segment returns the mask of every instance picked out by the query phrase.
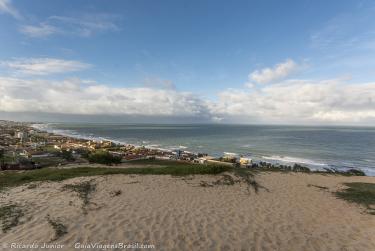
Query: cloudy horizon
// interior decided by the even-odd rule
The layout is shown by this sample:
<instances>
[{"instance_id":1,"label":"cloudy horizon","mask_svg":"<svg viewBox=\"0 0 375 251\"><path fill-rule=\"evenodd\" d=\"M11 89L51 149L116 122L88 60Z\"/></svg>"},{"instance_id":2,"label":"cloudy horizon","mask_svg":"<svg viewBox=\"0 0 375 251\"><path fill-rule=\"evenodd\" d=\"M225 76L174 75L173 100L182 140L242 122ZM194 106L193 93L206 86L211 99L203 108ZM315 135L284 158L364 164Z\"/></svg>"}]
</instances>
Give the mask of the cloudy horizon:
<instances>
[{"instance_id":1,"label":"cloudy horizon","mask_svg":"<svg viewBox=\"0 0 375 251\"><path fill-rule=\"evenodd\" d=\"M283 35L276 35L266 27L277 25L271 19L261 27L255 27L256 21L241 13L236 17L224 13L211 14L210 19L220 21L223 28L219 30L207 19L192 20L192 14L203 15L205 9L212 6L193 6L175 25L168 22L177 18L181 11L180 7L170 3L170 10L174 13L169 19L161 9L157 8L154 13L149 13L142 4L123 3L96 9L78 2L74 11L62 2L56 3L62 8L58 11L52 3L42 10L36 5L30 6L20 1L0 0L0 22L2 42L0 54L0 118L35 121L122 121L158 123L238 123L261 124L334 125L375 125L375 80L371 69L375 69L375 62L370 60L375 54L375 22L369 19L375 12L375 5L363 0L361 5L354 2L340 7L330 5L314 23L298 17L306 28L287 19L280 24L279 31L286 31ZM262 10L267 7L255 2L253 6L247 6L251 12L255 6ZM222 43L214 40L225 35L232 36ZM228 24L219 18L224 15L228 15ZM321 2L311 6L314 10L325 3ZM209 32L201 38L194 36ZM196 31L198 23L203 29ZM159 34L155 37L155 28Z\"/></svg>"}]
</instances>

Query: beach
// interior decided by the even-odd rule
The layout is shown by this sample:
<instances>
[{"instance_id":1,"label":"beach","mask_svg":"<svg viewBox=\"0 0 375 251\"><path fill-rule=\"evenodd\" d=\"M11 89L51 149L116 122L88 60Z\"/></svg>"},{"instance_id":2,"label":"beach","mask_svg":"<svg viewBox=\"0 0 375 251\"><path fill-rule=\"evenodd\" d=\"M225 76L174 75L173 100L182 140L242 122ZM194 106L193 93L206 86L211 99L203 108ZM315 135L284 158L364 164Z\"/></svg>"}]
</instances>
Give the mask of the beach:
<instances>
[{"instance_id":1,"label":"beach","mask_svg":"<svg viewBox=\"0 0 375 251\"><path fill-rule=\"evenodd\" d=\"M375 127L312 126L250 125L236 125L214 124L203 125L199 124L138 124L116 123L67 123L52 123L36 124L32 125L39 130L75 138L83 138L89 140L109 140L116 143L127 144L152 148L168 149L174 151L178 149L195 153L206 153L217 158L222 156L227 152L248 157L257 162L261 161L275 164L292 165L296 163L307 167L313 170L337 169L343 171L353 168L362 170L369 176L375 176L375 171L374 167L375 159L373 152L375 152Z\"/></svg>"},{"instance_id":2,"label":"beach","mask_svg":"<svg viewBox=\"0 0 375 251\"><path fill-rule=\"evenodd\" d=\"M333 192L343 189L345 182L360 182L375 183L374 177L363 177L299 173L261 172L255 175L260 186L257 192L242 182L236 182L232 185L219 184L218 181L223 175L201 175L177 177L166 175L116 175L72 178L61 182L37 182L8 189L0 195L0 204L16 204L24 209L24 214L20 219L20 224L5 233L0 234L0 241L3 245L20 244L38 245L32 250L56 250L56 246L47 245L60 245L59 250L115 250L114 244L150 245L155 250L362 250L375 250L375 217L367 213L364 207L336 198ZM88 182L95 185L86 202L74 191L63 187ZM66 227L65 232L59 236L50 222L59 222ZM95 245L91 249L86 245Z\"/></svg>"},{"instance_id":3,"label":"beach","mask_svg":"<svg viewBox=\"0 0 375 251\"><path fill-rule=\"evenodd\" d=\"M199 251L375 251L375 0L347 1L276 1L118 1L78 0L72 1L0 0L0 251L123 251L128 250Z\"/></svg>"}]
</instances>

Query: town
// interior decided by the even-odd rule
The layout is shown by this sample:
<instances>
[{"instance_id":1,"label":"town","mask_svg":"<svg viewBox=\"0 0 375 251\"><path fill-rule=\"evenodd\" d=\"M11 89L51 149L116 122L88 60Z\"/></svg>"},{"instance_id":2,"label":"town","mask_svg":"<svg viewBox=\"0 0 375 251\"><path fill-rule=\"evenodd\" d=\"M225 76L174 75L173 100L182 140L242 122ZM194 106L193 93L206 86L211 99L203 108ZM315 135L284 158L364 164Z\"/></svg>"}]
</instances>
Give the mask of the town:
<instances>
[{"instance_id":1,"label":"town","mask_svg":"<svg viewBox=\"0 0 375 251\"><path fill-rule=\"evenodd\" d=\"M261 161L254 161L249 157L226 152L222 157L214 157L204 153L195 153L178 149L171 150L126 144L121 144L108 140L91 140L60 135L34 128L31 123L27 123L10 121L0 120L0 170L28 170L49 167L58 167L67 166L72 167L92 163L107 165L118 165L140 160L148 160L175 161L199 164L211 164L221 166L238 167L277 171L311 172L308 167L296 163L292 165L286 165ZM324 168L324 170L314 170L313 172L324 172L351 175L365 176L364 172L358 169L351 169L344 171L332 168Z\"/></svg>"},{"instance_id":2,"label":"town","mask_svg":"<svg viewBox=\"0 0 375 251\"><path fill-rule=\"evenodd\" d=\"M238 157L232 154L228 154L223 157L215 158L203 153L194 153L178 149L170 150L154 148L148 148L144 146L125 145L106 140L99 141L76 138L50 133L33 128L31 124L27 123L8 121L1 120L0 123L0 158L2 170L24 170L55 166L60 166L70 164L99 163L100 164L118 164L135 160L149 159L164 160L173 160L204 164L217 164L221 165L250 167L254 164L250 158Z\"/></svg>"}]
</instances>

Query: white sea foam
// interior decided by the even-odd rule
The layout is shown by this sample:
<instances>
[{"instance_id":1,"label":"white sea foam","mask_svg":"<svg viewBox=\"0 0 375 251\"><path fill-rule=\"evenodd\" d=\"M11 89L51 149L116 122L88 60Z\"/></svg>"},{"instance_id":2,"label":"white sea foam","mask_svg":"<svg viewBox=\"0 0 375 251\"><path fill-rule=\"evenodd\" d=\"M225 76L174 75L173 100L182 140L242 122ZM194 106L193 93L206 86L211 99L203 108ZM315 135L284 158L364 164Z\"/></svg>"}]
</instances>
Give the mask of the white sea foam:
<instances>
[{"instance_id":1,"label":"white sea foam","mask_svg":"<svg viewBox=\"0 0 375 251\"><path fill-rule=\"evenodd\" d=\"M167 146L167 149L171 150L175 150L179 149L180 150L187 149L188 147L180 145L179 146L175 146L171 145L173 146Z\"/></svg>"},{"instance_id":2,"label":"white sea foam","mask_svg":"<svg viewBox=\"0 0 375 251\"><path fill-rule=\"evenodd\" d=\"M150 144L152 145L147 145L144 147L152 149L157 149L161 147L159 144Z\"/></svg>"},{"instance_id":3,"label":"white sea foam","mask_svg":"<svg viewBox=\"0 0 375 251\"><path fill-rule=\"evenodd\" d=\"M368 176L375 176L375 170L372 168L360 168L360 170L361 170Z\"/></svg>"},{"instance_id":4,"label":"white sea foam","mask_svg":"<svg viewBox=\"0 0 375 251\"><path fill-rule=\"evenodd\" d=\"M243 148L250 148L255 146L251 144L246 144L241 146Z\"/></svg>"},{"instance_id":5,"label":"white sea foam","mask_svg":"<svg viewBox=\"0 0 375 251\"><path fill-rule=\"evenodd\" d=\"M60 135L74 138L90 140L99 142L100 141L111 141L117 144L126 144L128 143L117 140L109 138L102 137L98 137L94 136L95 135L91 133L87 134L79 134L77 131L65 129L57 129L53 128L51 123L48 123L44 124L34 124L30 126L32 127L39 130L44 131L58 135Z\"/></svg>"},{"instance_id":6,"label":"white sea foam","mask_svg":"<svg viewBox=\"0 0 375 251\"><path fill-rule=\"evenodd\" d=\"M282 156L274 155L272 156L262 156L263 159L270 160L278 161L288 163L290 163L305 164L313 166L322 166L320 167L328 166L328 164L319 162L313 160L301 158L294 157L288 156Z\"/></svg>"},{"instance_id":7,"label":"white sea foam","mask_svg":"<svg viewBox=\"0 0 375 251\"><path fill-rule=\"evenodd\" d=\"M36 129L39 130L45 130L49 128L49 124L32 124L31 127Z\"/></svg>"},{"instance_id":8,"label":"white sea foam","mask_svg":"<svg viewBox=\"0 0 375 251\"><path fill-rule=\"evenodd\" d=\"M50 126L53 124L46 123L44 124L36 124L30 125L34 128L39 130L44 131L58 135L82 139L91 140L99 142L99 141L106 140L114 142L114 143L126 145L130 143L128 143L123 141L115 140L110 138L98 137L93 136L93 134L87 134L89 135L83 134L79 134L78 132L70 130L64 129L54 129L54 128ZM154 144L156 145L150 145L145 147L150 148L156 149L167 152L171 152L172 150L171 149L163 148L159 145ZM140 147L142 145L132 144L136 147ZM142 143L145 142L150 142L148 141L142 141ZM176 147L173 148L176 149Z\"/></svg>"},{"instance_id":9,"label":"white sea foam","mask_svg":"<svg viewBox=\"0 0 375 251\"><path fill-rule=\"evenodd\" d=\"M240 154L229 152L224 152L223 151L224 155L237 156Z\"/></svg>"},{"instance_id":10,"label":"white sea foam","mask_svg":"<svg viewBox=\"0 0 375 251\"><path fill-rule=\"evenodd\" d=\"M170 144L167 139L165 143L163 139L158 142L150 142L149 139L140 139L136 137L129 139L129 142L124 142L117 138L104 138L88 132L79 133L78 131L59 128L59 123L40 123L32 125L34 128L52 133L71 137L97 141L104 140L109 140L116 143L127 144L131 144L137 147L142 146L149 148L157 149L170 152L179 149L186 151L188 149L193 151L206 152L213 156L219 157L223 154L233 156L239 156L239 154L234 152L222 152L223 150L230 150L239 151L240 155L245 153L240 150L235 149L237 148L232 148L228 144L228 149L224 149L214 144L211 144L203 146L202 142L197 141L197 146L190 142L188 147L181 145L168 145ZM309 168L314 169L323 170L325 167L330 168L336 168L340 170L345 170L351 168L360 168L368 175L375 175L373 167L374 160L369 157L360 159L362 161L358 163L349 161L350 156L340 157L340 160L333 157L330 160L324 161L320 159L293 157L294 156L271 155L265 156L266 153L257 152L250 155L256 161L264 160L276 164L276 163L285 164L293 164L295 163L307 165ZM243 149L248 148L252 148L258 144L254 143L254 145L248 144L238 145Z\"/></svg>"}]
</instances>

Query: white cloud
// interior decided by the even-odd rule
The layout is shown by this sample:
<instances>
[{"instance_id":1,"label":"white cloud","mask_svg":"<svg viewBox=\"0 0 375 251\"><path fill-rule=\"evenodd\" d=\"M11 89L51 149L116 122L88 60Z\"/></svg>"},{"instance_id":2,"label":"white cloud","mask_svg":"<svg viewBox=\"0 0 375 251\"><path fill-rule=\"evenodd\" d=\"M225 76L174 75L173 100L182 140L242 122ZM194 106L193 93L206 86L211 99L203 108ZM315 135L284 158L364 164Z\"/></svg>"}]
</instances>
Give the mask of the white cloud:
<instances>
[{"instance_id":1,"label":"white cloud","mask_svg":"<svg viewBox=\"0 0 375 251\"><path fill-rule=\"evenodd\" d=\"M204 116L207 112L204 102L193 94L171 90L160 90L148 88L116 88L94 83L87 83L78 79L69 79L64 81L28 80L13 78L0 78L0 111L11 112L43 112L69 114L102 115L127 115L166 116Z\"/></svg>"},{"instance_id":2,"label":"white cloud","mask_svg":"<svg viewBox=\"0 0 375 251\"><path fill-rule=\"evenodd\" d=\"M210 104L211 113L229 117L228 116L241 118L249 122L282 123L313 123L324 124L328 123L359 124L364 124L375 123L375 83L361 84L353 84L349 85L336 80L320 81L305 81L293 80L261 88L257 90L248 91L238 90L228 90L220 93L218 101Z\"/></svg>"},{"instance_id":3,"label":"white cloud","mask_svg":"<svg viewBox=\"0 0 375 251\"><path fill-rule=\"evenodd\" d=\"M145 87L138 88L112 87L91 81L85 81L78 79L69 79L62 81L38 80L29 80L17 78L0 77L0 112L33 112L61 114L96 115L109 115L158 116L165 116L177 119L183 117L193 117L198 121L209 118L214 122L272 123L309 124L342 124L375 125L375 83L347 84L341 80L312 81L306 80L290 80L268 86L250 89L229 89L218 94L217 100L210 101L191 93L174 90Z\"/></svg>"},{"instance_id":4,"label":"white cloud","mask_svg":"<svg viewBox=\"0 0 375 251\"><path fill-rule=\"evenodd\" d=\"M35 25L22 25L19 30L26 35L33 37L47 37L55 34L88 37L100 32L115 31L119 30L118 26L114 23L117 17L113 15L101 14L86 14L79 17L57 16L51 16L45 21L39 24Z\"/></svg>"},{"instance_id":5,"label":"white cloud","mask_svg":"<svg viewBox=\"0 0 375 251\"><path fill-rule=\"evenodd\" d=\"M31 75L45 75L70 72L83 70L89 68L91 65L77 61L48 58L23 58L21 59L17 59L10 61L6 61L0 62L0 65L4 66L8 68L16 73Z\"/></svg>"},{"instance_id":6,"label":"white cloud","mask_svg":"<svg viewBox=\"0 0 375 251\"><path fill-rule=\"evenodd\" d=\"M289 59L288 58L285 62L278 64L272 68L265 68L260 70L256 70L250 74L249 73L248 79L249 77L249 81L254 81L258 83L264 84L276 81L285 78L296 71L298 67L298 66L293 60Z\"/></svg>"},{"instance_id":7,"label":"white cloud","mask_svg":"<svg viewBox=\"0 0 375 251\"><path fill-rule=\"evenodd\" d=\"M60 32L57 28L48 24L42 23L41 24L33 26L34 25L24 25L20 27L20 31L25 34L31 37L46 37L50 35L55 34Z\"/></svg>"},{"instance_id":8,"label":"white cloud","mask_svg":"<svg viewBox=\"0 0 375 251\"><path fill-rule=\"evenodd\" d=\"M250 89L255 87L255 84L251 82L247 82L243 85L245 85L245 87L250 88Z\"/></svg>"},{"instance_id":9,"label":"white cloud","mask_svg":"<svg viewBox=\"0 0 375 251\"><path fill-rule=\"evenodd\" d=\"M0 12L6 13L12 15L14 18L19 19L21 18L21 16L17 10L12 6L11 1L12 0L0 0Z\"/></svg>"}]
</instances>

